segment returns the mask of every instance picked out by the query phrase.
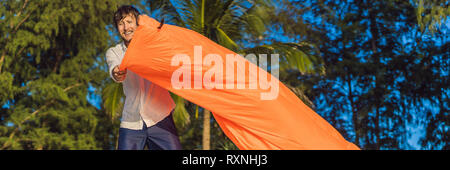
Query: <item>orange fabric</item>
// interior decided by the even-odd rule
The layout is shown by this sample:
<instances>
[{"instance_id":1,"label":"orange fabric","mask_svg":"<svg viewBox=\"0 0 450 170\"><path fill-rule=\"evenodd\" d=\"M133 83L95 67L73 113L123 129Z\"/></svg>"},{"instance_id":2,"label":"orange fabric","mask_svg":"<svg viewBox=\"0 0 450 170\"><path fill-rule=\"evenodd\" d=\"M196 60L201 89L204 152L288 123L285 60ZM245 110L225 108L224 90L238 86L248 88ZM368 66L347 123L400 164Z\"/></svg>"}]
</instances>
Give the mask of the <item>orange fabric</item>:
<instances>
[{"instance_id":1,"label":"orange fabric","mask_svg":"<svg viewBox=\"0 0 450 170\"><path fill-rule=\"evenodd\" d=\"M359 149L357 146L345 140L340 133L325 120L302 102L299 98L277 79L258 67L258 71L263 73L279 83L279 93L277 98L273 100L260 100L260 94L269 90L255 89L226 89L224 84L224 89L205 89L195 89L193 84L191 89L174 89L171 83L172 73L182 66L171 66L172 58L177 54L187 54L191 60L191 77L194 81L194 66L202 67L202 75L214 65L207 66L194 63L194 46L201 45L203 58L206 54L219 54L224 61L223 68L224 72L223 79L224 83L230 77L225 75L225 69L231 66L226 64L226 55L236 53L219 45L198 33L184 28L166 24L161 29L157 28L161 23L145 15L140 15L139 25L129 46L120 66L121 70L128 69L150 81L204 108L210 110L223 131L234 143L240 149L252 150L267 149L311 149L315 150L322 149ZM245 60L246 68L250 65L255 66L242 57L237 60ZM236 84L242 83L249 87L249 77L243 82L237 82ZM257 76L256 74L251 74L247 69L246 77ZM236 80L238 70L233 74Z\"/></svg>"}]
</instances>

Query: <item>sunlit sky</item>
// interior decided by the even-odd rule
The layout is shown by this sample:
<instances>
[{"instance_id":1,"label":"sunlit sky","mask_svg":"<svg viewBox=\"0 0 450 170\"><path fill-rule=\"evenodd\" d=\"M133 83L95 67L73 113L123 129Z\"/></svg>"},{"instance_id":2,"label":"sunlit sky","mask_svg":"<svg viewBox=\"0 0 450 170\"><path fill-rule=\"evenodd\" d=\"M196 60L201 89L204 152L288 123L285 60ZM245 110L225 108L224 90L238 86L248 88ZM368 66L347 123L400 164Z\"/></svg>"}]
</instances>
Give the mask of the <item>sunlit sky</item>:
<instances>
[{"instance_id":1,"label":"sunlit sky","mask_svg":"<svg viewBox=\"0 0 450 170\"><path fill-rule=\"evenodd\" d=\"M409 139L407 140L409 145L413 148L408 148L411 149L420 149L422 148L419 143L418 144L420 138L424 136L425 129L424 125L420 125L412 124L408 126L407 130L410 135ZM267 33L268 36L272 36L269 38L273 38L276 39L281 42L292 42L293 40L294 39L284 36L282 30L278 30L278 32L275 32ZM92 93L90 93L87 97L88 101L95 106L95 107L100 108L101 102L101 97ZM442 26L448 28L446 29L442 29L443 33L449 32L450 24L450 18L447 18L446 22L445 23L444 21ZM312 20L312 22L321 22L321 18L316 18L312 16L306 16L310 20ZM402 41L405 43L412 41L406 37L402 37ZM327 35L331 37L336 36L336 31L332 31ZM115 40L119 40L119 39L115 32L111 32L111 36L115 36ZM96 89L90 87L88 91L92 92ZM338 87L340 88L349 88L344 85L340 86ZM249 44L248 45L248 46L244 44L244 46L250 47L253 45ZM155 14L151 15L147 14L147 15L155 17L154 16ZM344 118L349 115L342 115L344 116ZM447 42L448 40L448 35L446 38ZM157 13L156 13L157 16L159 14ZM142 10L140 9L140 11L144 11ZM346 118L349 119L351 118Z\"/></svg>"},{"instance_id":2,"label":"sunlit sky","mask_svg":"<svg viewBox=\"0 0 450 170\"><path fill-rule=\"evenodd\" d=\"M420 149L422 148L419 143L418 144L420 138L424 136L425 127L422 125L413 125L415 126L410 125L408 128L408 133L411 135L408 140L408 144L413 148L407 148L410 149ZM87 96L86 97L89 103L90 103L94 106L99 109L101 108L101 101L102 103L101 96L100 96L94 93L96 89L91 86L90 86L88 90L89 92ZM281 42L289 42L293 40L293 39L283 36L283 32L279 29L278 32L273 32L269 34L272 38L276 39ZM450 17L441 25L446 29L442 29L443 32L446 33L450 34ZM116 33L114 32L110 32L110 35L114 37L114 39L118 41L119 39ZM404 42L413 41L406 37L402 37L402 41ZM9 103L7 103L2 106L4 108L10 108ZM311 16L311 18L309 19L316 20L318 23L320 20L320 18L315 18ZM445 41L449 41L449 36L447 36ZM333 33L330 33L329 36L334 36ZM8 123L8 127L9 126L13 125L10 123ZM340 87L347 88L345 85L344 86L340 86ZM250 43L248 46L252 46ZM144 10L139 10L142 11ZM448 71L447 74L448 76Z\"/></svg>"}]
</instances>

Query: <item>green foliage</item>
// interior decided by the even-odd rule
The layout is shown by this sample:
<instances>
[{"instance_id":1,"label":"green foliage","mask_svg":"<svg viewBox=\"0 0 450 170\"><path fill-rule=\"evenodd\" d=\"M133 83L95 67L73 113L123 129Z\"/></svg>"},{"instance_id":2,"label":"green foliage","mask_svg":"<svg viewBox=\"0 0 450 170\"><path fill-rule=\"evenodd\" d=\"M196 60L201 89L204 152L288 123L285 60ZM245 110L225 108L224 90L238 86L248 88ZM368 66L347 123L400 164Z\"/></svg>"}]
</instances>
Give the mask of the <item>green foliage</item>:
<instances>
[{"instance_id":1,"label":"green foliage","mask_svg":"<svg viewBox=\"0 0 450 170\"><path fill-rule=\"evenodd\" d=\"M316 55L319 53L318 49L314 47L314 45L304 42L300 43L273 43L269 45L263 45L255 47L242 50L241 52L247 54L252 53L256 55L263 54L279 54L280 60L280 72L285 72L294 69L298 71L303 74L325 74L325 68L321 59Z\"/></svg>"},{"instance_id":2,"label":"green foliage","mask_svg":"<svg viewBox=\"0 0 450 170\"><path fill-rule=\"evenodd\" d=\"M123 90L123 85L120 83L108 83L104 89L103 88L102 96L104 107L106 112L108 113L111 120L115 120L118 116L119 115L121 115L123 104L122 100L123 101L125 96Z\"/></svg>"},{"instance_id":3,"label":"green foliage","mask_svg":"<svg viewBox=\"0 0 450 170\"><path fill-rule=\"evenodd\" d=\"M449 5L450 2L446 0L414 0L417 6L416 9L416 14L418 23L421 31L425 31L425 29L427 29L432 33L433 33L441 26L443 21L447 21L447 17L450 16L450 9Z\"/></svg>"},{"instance_id":4,"label":"green foliage","mask_svg":"<svg viewBox=\"0 0 450 170\"><path fill-rule=\"evenodd\" d=\"M239 0L227 0L223 1L219 0L212 1L200 0L178 1L165 1L153 0L147 2L150 7L150 13L157 14L153 17L161 17L168 18L168 21L188 28L200 33L221 45L236 52L262 54L280 54L281 60L281 71L291 70L294 69L304 73L324 73L324 68L321 61L317 56L313 54L318 52L314 46L305 42L297 43L280 43L264 44L249 49L240 42L245 43L249 46L247 39L255 39L261 41L264 37L268 27L272 24L271 20L274 13L273 2L266 0L249 1ZM194 121L189 121L193 124L186 128L182 128L181 138L183 146L189 145L200 146L200 144L195 144L187 140L200 140L198 136L197 126L201 126L201 119L197 119L199 110L196 108ZM237 149L225 135L221 131L215 121L211 131L212 149ZM183 108L191 104L186 105L184 99L177 96L173 96L175 101L179 103L175 109L176 113L174 117L176 124L183 127L187 124L189 120L188 113L194 113L184 110L190 110ZM308 100L306 96L297 88L297 92L304 100Z\"/></svg>"},{"instance_id":5,"label":"green foliage","mask_svg":"<svg viewBox=\"0 0 450 170\"><path fill-rule=\"evenodd\" d=\"M172 97L176 105L176 106L173 112L174 112L173 115L174 122L179 128L183 128L190 123L190 116L187 110L185 105L186 101L183 98L172 93L171 92L171 97Z\"/></svg>"},{"instance_id":6,"label":"green foliage","mask_svg":"<svg viewBox=\"0 0 450 170\"><path fill-rule=\"evenodd\" d=\"M275 28L283 30L284 35L292 39L314 42L323 57L326 68L324 75L302 75L295 72L286 72L280 75L280 80L288 83L291 88L300 88L315 106L315 110L329 121L346 138L364 149L443 149L448 148L448 139L444 132L448 124L448 82L448 35L433 26L444 20L447 14L441 12L448 7L448 2L440 1L421 1L423 9L418 9L415 1L402 1L398 0L378 1L374 0L360 1L331 0L327 1L302 1L283 3L282 10L278 11L275 20L279 26ZM410 145L411 134L409 130L425 124L424 136L414 146ZM430 26L430 31L436 31L432 38L419 32L425 25ZM417 24L417 10L424 16L429 15L427 19L421 18Z\"/></svg>"},{"instance_id":7,"label":"green foliage","mask_svg":"<svg viewBox=\"0 0 450 170\"><path fill-rule=\"evenodd\" d=\"M1 1L0 14L0 79L1 83L0 100L0 149L93 149L106 148L110 149L115 139L107 136L116 136L112 124L117 122L103 122L107 114L102 108L96 108L87 101L87 96L94 94L99 95L108 77L105 67L104 52L111 44L112 37L105 30L111 21L111 16L118 5L124 2L108 0L96 1L58 1L52 0L36 1L24 0L20 1L12 0ZM93 87L96 91L87 90Z\"/></svg>"},{"instance_id":8,"label":"green foliage","mask_svg":"<svg viewBox=\"0 0 450 170\"><path fill-rule=\"evenodd\" d=\"M20 89L20 88L13 86L13 78L10 72L4 72L0 74L0 82L2 82L0 85L0 89L4 89L0 92L0 103L4 103L7 101L12 99L13 98L13 94Z\"/></svg>"},{"instance_id":9,"label":"green foliage","mask_svg":"<svg viewBox=\"0 0 450 170\"><path fill-rule=\"evenodd\" d=\"M412 149L408 142L411 136L408 127L419 124L424 126L424 135L418 144L427 149L449 149L448 132L448 71L449 41L443 31L449 14L448 2L441 0L422 0L408 1L396 0L378 1L374 0L360 1L328 0L323 1L215 0L196 0L182 1L150 0L145 3L109 0L68 1L56 0L31 1L27 0L5 0L0 3L0 90L0 149L114 149L117 145L119 121L123 99L121 85L110 80L104 54L107 48L115 44L111 16L120 4L134 4L157 19L165 18L166 22L192 29L236 52L261 54L280 53L280 79L304 102L323 116L347 138L364 149ZM181 141L184 149L202 149L203 113L204 109L177 96L172 96L177 105L174 117ZM211 149L237 149L211 118ZM87 102L87 96L101 96L103 101L99 109ZM431 38L422 34L426 29L433 34Z\"/></svg>"}]
</instances>

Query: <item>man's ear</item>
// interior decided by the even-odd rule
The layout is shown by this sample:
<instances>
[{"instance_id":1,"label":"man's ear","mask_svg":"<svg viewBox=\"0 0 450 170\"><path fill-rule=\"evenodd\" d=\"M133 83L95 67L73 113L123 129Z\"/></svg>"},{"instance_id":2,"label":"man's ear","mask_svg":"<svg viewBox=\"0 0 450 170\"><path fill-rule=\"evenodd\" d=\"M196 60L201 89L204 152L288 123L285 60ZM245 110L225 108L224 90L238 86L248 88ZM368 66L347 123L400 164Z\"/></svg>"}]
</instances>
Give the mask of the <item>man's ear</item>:
<instances>
[{"instance_id":1,"label":"man's ear","mask_svg":"<svg viewBox=\"0 0 450 170\"><path fill-rule=\"evenodd\" d=\"M139 16L135 16L137 17L136 20L136 25L139 26L139 21L140 15L137 15Z\"/></svg>"}]
</instances>

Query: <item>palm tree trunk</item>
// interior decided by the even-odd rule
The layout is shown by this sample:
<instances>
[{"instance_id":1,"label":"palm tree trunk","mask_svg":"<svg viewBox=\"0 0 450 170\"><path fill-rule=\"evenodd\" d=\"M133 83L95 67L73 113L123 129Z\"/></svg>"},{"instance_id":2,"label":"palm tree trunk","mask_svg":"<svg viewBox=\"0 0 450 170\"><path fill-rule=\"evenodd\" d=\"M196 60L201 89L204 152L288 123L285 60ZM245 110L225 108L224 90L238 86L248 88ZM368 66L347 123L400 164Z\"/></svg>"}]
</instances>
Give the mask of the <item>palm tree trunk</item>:
<instances>
[{"instance_id":1,"label":"palm tree trunk","mask_svg":"<svg viewBox=\"0 0 450 170\"><path fill-rule=\"evenodd\" d=\"M203 128L203 138L202 142L203 150L210 150L210 111L204 109L204 113Z\"/></svg>"},{"instance_id":2,"label":"palm tree trunk","mask_svg":"<svg viewBox=\"0 0 450 170\"><path fill-rule=\"evenodd\" d=\"M376 16L376 12L373 10L369 10L370 29L370 33L371 33L373 37L372 36L371 42L373 55L372 57L377 68L378 70L380 67L380 57L377 53L377 49L378 49L377 45L379 37L379 30L377 25ZM381 106L381 102L383 102L379 99L384 95L379 92L380 84L377 82L379 81L377 76L379 76L377 72L375 75L374 73L375 79L375 88L374 86L376 101L375 99L376 105L375 126L375 133L376 139L375 150L379 150L381 145L380 141L380 132L381 134L380 125L380 113L379 109Z\"/></svg>"},{"instance_id":3,"label":"palm tree trunk","mask_svg":"<svg viewBox=\"0 0 450 170\"><path fill-rule=\"evenodd\" d=\"M379 150L380 150L380 132L381 134L380 125L380 119L379 106L377 106L376 111L375 125L376 145L375 144L376 148L374 149Z\"/></svg>"},{"instance_id":4,"label":"palm tree trunk","mask_svg":"<svg viewBox=\"0 0 450 170\"><path fill-rule=\"evenodd\" d=\"M347 82L349 91L348 100L349 100L351 105L351 109L353 125L355 133L355 143L358 147L359 145L359 133L360 133L358 129L359 129L358 118L357 111L356 113L355 105L353 99L352 89L351 78L349 75L348 78Z\"/></svg>"}]
</instances>

